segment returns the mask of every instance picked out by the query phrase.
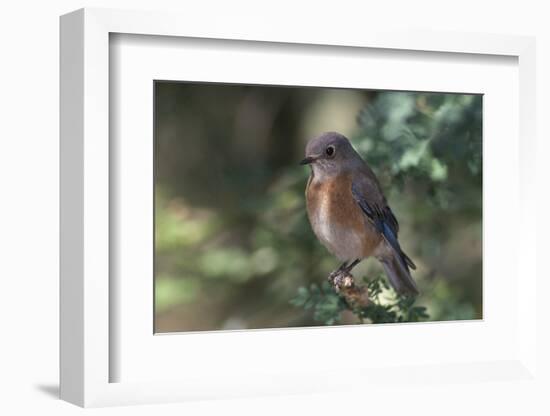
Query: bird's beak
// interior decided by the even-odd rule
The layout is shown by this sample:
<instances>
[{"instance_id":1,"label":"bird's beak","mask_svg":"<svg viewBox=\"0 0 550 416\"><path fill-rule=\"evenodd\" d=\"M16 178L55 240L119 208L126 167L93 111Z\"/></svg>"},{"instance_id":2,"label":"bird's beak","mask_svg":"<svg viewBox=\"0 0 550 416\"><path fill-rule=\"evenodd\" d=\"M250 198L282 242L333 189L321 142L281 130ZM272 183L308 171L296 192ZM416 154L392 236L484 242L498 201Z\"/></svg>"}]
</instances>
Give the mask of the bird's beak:
<instances>
[{"instance_id":1,"label":"bird's beak","mask_svg":"<svg viewBox=\"0 0 550 416\"><path fill-rule=\"evenodd\" d=\"M306 165L310 164L315 161L315 158L313 157L307 157L300 161L300 165Z\"/></svg>"}]
</instances>

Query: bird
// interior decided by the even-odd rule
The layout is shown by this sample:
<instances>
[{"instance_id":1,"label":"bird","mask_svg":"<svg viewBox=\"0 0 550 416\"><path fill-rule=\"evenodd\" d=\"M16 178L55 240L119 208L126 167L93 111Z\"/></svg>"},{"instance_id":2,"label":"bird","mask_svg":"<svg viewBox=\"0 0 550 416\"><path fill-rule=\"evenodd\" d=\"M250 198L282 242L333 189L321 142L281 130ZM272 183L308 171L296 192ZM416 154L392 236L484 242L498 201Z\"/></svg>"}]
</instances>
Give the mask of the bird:
<instances>
[{"instance_id":1,"label":"bird","mask_svg":"<svg viewBox=\"0 0 550 416\"><path fill-rule=\"evenodd\" d=\"M307 215L314 233L319 241L337 258L343 263L331 275L338 273L350 273L353 268L363 260L370 257L376 258L382 265L390 284L399 295L416 296L420 293L409 269L416 269L415 265L402 249L398 240L399 224L384 195L376 175L353 147L349 140L343 135L336 132L326 132L308 141L305 151L305 157L299 164L310 166L310 173L305 192Z\"/></svg>"}]
</instances>

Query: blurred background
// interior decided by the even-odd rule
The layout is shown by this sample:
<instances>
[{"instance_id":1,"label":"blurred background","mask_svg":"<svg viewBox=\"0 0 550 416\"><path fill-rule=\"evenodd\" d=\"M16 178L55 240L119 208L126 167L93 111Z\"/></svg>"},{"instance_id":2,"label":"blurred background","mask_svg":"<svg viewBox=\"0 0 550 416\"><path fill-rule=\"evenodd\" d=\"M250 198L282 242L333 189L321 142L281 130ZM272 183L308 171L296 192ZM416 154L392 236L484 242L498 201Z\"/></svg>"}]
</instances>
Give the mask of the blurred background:
<instances>
[{"instance_id":1,"label":"blurred background","mask_svg":"<svg viewBox=\"0 0 550 416\"><path fill-rule=\"evenodd\" d=\"M401 245L419 267L412 273L422 293L416 302L426 307L431 320L481 319L482 315L482 95L376 91L320 88L155 82L155 332L284 327L319 325L310 311L291 305L299 287L324 282L329 272L340 264L315 238L306 216L304 194L309 168L299 165L307 140L325 131L336 131L345 135L377 174L392 209L399 220ZM354 270L355 276L380 275L381 268L374 259L367 259ZM344 312L339 323L357 323Z\"/></svg>"}]
</instances>

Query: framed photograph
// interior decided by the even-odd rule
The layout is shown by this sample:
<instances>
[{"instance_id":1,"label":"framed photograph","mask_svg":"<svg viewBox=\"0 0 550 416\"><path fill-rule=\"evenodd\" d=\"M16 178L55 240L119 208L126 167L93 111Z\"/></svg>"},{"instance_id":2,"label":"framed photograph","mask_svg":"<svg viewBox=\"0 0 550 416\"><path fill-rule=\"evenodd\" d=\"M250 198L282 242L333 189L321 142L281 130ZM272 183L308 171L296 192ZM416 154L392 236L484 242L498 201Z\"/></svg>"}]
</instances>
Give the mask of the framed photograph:
<instances>
[{"instance_id":1,"label":"framed photograph","mask_svg":"<svg viewBox=\"0 0 550 416\"><path fill-rule=\"evenodd\" d=\"M342 324L423 322L482 319L482 94L388 91L356 89L184 82L159 80L154 82L154 163L155 255L154 259L155 333L299 327ZM405 246L412 248L418 267L405 251Z\"/></svg>"},{"instance_id":2,"label":"framed photograph","mask_svg":"<svg viewBox=\"0 0 550 416\"><path fill-rule=\"evenodd\" d=\"M534 40L527 37L455 33L361 31L346 33L284 31L274 26L241 26L238 34L230 23L205 28L189 16L86 8L61 17L61 398L81 406L96 406L355 390L383 391L397 379L402 387L431 383L535 380L536 323L530 318L536 311L535 227L533 190L529 180L534 170ZM517 227L509 228L510 214L518 218Z\"/></svg>"}]
</instances>

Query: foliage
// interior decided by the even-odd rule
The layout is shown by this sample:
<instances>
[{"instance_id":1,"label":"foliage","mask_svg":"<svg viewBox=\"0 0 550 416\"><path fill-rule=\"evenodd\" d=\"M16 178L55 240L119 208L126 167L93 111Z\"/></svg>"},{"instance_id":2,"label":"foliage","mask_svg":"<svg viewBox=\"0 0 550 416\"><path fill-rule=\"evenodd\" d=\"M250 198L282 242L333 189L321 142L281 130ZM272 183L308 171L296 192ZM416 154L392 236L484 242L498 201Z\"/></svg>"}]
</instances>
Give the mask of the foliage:
<instances>
[{"instance_id":1,"label":"foliage","mask_svg":"<svg viewBox=\"0 0 550 416\"><path fill-rule=\"evenodd\" d=\"M431 210L435 209L462 215L472 212L479 212L482 202L479 194L481 183L482 166L481 115L481 97L476 95L396 93L381 94L369 105L363 108L356 118L360 127L357 139L359 149L371 165L376 167L383 182L395 191L401 190L407 185L414 184L413 189L422 191L429 199ZM478 194L476 199L472 197L474 192Z\"/></svg>"},{"instance_id":2,"label":"foliage","mask_svg":"<svg viewBox=\"0 0 550 416\"><path fill-rule=\"evenodd\" d=\"M389 286L384 276L380 275L371 280L363 279L369 293L370 303L364 307L353 307L346 302L345 298L335 293L330 284L326 281L321 285L313 283L308 288L304 287L299 288L296 296L289 302L294 306L313 311L313 319L326 325L332 325L341 321L341 312L349 311L355 315L358 323L383 323L416 322L430 319L425 306L415 306L415 297L398 296Z\"/></svg>"}]
</instances>

